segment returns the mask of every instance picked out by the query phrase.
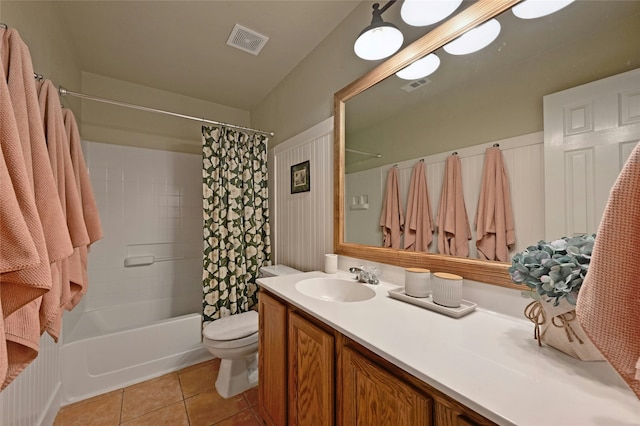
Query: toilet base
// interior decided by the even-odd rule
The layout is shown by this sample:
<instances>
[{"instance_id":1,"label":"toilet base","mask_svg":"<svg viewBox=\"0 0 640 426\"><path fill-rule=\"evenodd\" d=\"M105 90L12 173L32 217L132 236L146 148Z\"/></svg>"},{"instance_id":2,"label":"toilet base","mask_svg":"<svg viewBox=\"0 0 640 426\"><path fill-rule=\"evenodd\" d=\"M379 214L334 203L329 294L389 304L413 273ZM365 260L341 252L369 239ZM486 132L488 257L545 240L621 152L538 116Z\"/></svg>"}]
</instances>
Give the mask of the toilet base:
<instances>
[{"instance_id":1,"label":"toilet base","mask_svg":"<svg viewBox=\"0 0 640 426\"><path fill-rule=\"evenodd\" d=\"M257 385L258 383L257 356L257 352L245 358L235 359L222 359L219 370L217 379L215 383L215 387L218 393L224 398L229 398L239 394Z\"/></svg>"}]
</instances>

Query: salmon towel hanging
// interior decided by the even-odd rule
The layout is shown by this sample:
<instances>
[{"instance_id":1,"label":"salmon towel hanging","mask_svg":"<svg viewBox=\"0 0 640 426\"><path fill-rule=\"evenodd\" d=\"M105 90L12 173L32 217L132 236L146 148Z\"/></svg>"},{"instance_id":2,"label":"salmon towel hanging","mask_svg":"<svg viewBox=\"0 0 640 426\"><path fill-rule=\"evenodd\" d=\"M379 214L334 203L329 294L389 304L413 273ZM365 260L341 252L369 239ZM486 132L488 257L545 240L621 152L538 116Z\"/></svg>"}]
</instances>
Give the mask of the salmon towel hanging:
<instances>
[{"instance_id":1,"label":"salmon towel hanging","mask_svg":"<svg viewBox=\"0 0 640 426\"><path fill-rule=\"evenodd\" d=\"M404 215L401 203L399 191L398 172L397 167L391 167L387 177L385 198L384 198L380 220L380 224L383 232L383 247L401 248L401 238L404 228Z\"/></svg>"},{"instance_id":2,"label":"salmon towel hanging","mask_svg":"<svg viewBox=\"0 0 640 426\"><path fill-rule=\"evenodd\" d=\"M482 180L475 221L476 231L476 245L479 258L485 260L495 260L503 262L511 261L509 254L509 247L515 244L515 234L509 184L503 159L502 153L498 147L491 147L486 150Z\"/></svg>"}]
</instances>

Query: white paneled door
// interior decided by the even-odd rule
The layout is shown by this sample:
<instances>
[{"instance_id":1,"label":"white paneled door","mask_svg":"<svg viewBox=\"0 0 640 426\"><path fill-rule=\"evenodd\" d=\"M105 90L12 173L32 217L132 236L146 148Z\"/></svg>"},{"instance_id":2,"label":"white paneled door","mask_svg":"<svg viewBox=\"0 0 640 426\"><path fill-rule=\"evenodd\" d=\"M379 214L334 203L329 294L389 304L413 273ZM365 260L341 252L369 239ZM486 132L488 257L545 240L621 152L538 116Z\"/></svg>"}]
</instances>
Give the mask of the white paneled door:
<instances>
[{"instance_id":1,"label":"white paneled door","mask_svg":"<svg viewBox=\"0 0 640 426\"><path fill-rule=\"evenodd\" d=\"M545 225L547 239L556 239L565 236L596 232L609 196L609 192L628 157L640 138L640 68L627 72L556 93L544 97Z\"/></svg>"}]
</instances>

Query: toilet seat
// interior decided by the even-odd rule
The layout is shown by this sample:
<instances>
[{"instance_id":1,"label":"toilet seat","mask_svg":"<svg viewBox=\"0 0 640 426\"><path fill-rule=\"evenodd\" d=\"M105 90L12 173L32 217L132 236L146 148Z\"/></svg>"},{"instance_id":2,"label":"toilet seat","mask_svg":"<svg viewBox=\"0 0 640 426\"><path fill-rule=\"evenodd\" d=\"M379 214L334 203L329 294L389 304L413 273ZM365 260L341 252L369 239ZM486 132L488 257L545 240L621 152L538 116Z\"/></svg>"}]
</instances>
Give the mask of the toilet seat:
<instances>
[{"instance_id":1,"label":"toilet seat","mask_svg":"<svg viewBox=\"0 0 640 426\"><path fill-rule=\"evenodd\" d=\"M215 321L205 327L203 331L203 337L207 344L217 348L238 348L256 343L258 339L258 313L254 311L249 311L243 313L222 318Z\"/></svg>"}]
</instances>

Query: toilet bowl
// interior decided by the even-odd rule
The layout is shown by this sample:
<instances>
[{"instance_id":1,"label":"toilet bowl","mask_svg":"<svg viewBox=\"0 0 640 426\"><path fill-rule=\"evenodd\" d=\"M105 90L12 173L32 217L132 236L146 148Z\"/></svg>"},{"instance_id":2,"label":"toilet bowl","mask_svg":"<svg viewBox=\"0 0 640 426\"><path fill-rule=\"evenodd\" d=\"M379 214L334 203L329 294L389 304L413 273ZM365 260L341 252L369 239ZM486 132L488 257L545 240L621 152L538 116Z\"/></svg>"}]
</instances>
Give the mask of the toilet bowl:
<instances>
[{"instance_id":1,"label":"toilet bowl","mask_svg":"<svg viewBox=\"0 0 640 426\"><path fill-rule=\"evenodd\" d=\"M238 394L256 385L258 380L257 367L258 335L258 313L254 311L247 312L219 319L206 326L203 332L203 343L210 353L221 360L218 376L215 385L217 391L223 398L228 398Z\"/></svg>"},{"instance_id":2,"label":"toilet bowl","mask_svg":"<svg viewBox=\"0 0 640 426\"><path fill-rule=\"evenodd\" d=\"M223 398L230 398L258 384L258 312L252 311L243 313L230 316L216 320L205 327L203 331L203 343L210 353L221 360L218 376L215 385L217 391ZM266 277L300 273L301 271L282 265L273 265L260 268L261 277Z\"/></svg>"}]
</instances>

